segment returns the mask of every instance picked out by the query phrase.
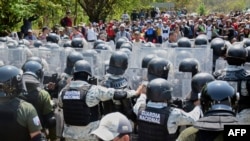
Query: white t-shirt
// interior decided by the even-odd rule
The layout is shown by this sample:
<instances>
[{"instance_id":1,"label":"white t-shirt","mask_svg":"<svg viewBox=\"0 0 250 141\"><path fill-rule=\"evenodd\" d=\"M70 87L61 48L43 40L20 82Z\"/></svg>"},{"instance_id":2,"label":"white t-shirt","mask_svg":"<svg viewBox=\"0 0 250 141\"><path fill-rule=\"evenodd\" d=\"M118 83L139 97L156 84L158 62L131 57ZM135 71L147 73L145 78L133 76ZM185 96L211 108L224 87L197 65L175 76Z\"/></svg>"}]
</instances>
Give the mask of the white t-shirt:
<instances>
[{"instance_id":1,"label":"white t-shirt","mask_svg":"<svg viewBox=\"0 0 250 141\"><path fill-rule=\"evenodd\" d=\"M95 28L88 28L87 31L87 40L97 40L97 34L94 29Z\"/></svg>"}]
</instances>

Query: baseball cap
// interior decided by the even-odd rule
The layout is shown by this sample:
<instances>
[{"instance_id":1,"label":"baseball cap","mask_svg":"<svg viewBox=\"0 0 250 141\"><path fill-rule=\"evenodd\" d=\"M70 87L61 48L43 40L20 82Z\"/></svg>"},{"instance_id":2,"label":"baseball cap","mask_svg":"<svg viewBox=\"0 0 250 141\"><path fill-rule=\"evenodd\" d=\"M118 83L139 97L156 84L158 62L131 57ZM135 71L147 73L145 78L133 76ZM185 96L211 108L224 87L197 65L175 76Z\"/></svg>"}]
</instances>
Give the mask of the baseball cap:
<instances>
[{"instance_id":1,"label":"baseball cap","mask_svg":"<svg viewBox=\"0 0 250 141\"><path fill-rule=\"evenodd\" d=\"M105 140L112 140L116 137L121 134L125 134L133 132L132 131L132 127L127 117L126 117L122 114L118 112L115 112L108 114L104 116L101 120L98 128L91 133L99 137L100 139Z\"/></svg>"},{"instance_id":2,"label":"baseball cap","mask_svg":"<svg viewBox=\"0 0 250 141\"><path fill-rule=\"evenodd\" d=\"M29 28L28 32L32 32L31 28L30 30Z\"/></svg>"},{"instance_id":3,"label":"baseball cap","mask_svg":"<svg viewBox=\"0 0 250 141\"><path fill-rule=\"evenodd\" d=\"M118 27L124 27L125 29L125 25L123 24L122 24Z\"/></svg>"}]
</instances>

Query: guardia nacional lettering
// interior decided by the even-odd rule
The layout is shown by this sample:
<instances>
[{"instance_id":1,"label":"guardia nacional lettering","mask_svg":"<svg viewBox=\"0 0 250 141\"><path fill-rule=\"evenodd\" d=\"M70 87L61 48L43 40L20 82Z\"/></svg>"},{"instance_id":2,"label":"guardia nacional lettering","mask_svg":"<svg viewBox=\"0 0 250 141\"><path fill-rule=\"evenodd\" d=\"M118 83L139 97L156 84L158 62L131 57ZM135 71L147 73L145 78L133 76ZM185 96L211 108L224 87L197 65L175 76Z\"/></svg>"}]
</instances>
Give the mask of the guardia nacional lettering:
<instances>
[{"instance_id":1,"label":"guardia nacional lettering","mask_svg":"<svg viewBox=\"0 0 250 141\"><path fill-rule=\"evenodd\" d=\"M160 115L161 114L147 111L142 111L140 115L139 114L139 119L143 121L151 122L152 123L160 124Z\"/></svg>"}]
</instances>

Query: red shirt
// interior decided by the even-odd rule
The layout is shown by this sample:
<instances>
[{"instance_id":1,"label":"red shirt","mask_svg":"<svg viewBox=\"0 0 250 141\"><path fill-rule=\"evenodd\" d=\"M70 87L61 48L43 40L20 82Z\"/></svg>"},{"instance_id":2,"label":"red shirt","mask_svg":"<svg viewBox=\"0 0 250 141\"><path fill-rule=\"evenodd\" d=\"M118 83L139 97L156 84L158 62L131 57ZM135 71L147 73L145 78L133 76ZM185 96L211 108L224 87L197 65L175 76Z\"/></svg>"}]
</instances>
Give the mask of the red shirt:
<instances>
[{"instance_id":1,"label":"red shirt","mask_svg":"<svg viewBox=\"0 0 250 141\"><path fill-rule=\"evenodd\" d=\"M110 24L107 28L106 30L108 37L114 37L115 36L115 32L112 26L114 25L112 24Z\"/></svg>"},{"instance_id":2,"label":"red shirt","mask_svg":"<svg viewBox=\"0 0 250 141\"><path fill-rule=\"evenodd\" d=\"M72 22L71 18L66 17L64 18L66 25L66 26L71 27L72 27Z\"/></svg>"}]
</instances>

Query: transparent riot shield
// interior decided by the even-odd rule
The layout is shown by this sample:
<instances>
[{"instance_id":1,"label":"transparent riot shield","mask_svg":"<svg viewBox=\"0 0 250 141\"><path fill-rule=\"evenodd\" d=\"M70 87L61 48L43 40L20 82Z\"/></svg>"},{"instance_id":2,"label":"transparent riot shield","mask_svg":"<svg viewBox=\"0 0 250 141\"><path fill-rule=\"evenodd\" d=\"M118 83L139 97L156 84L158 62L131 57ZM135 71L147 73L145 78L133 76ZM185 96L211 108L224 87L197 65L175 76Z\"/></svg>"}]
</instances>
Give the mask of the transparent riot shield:
<instances>
[{"instance_id":1,"label":"transparent riot shield","mask_svg":"<svg viewBox=\"0 0 250 141\"><path fill-rule=\"evenodd\" d=\"M70 40L68 39L61 39L58 43L59 46L62 47L63 47L64 44L68 41Z\"/></svg>"},{"instance_id":2,"label":"transparent riot shield","mask_svg":"<svg viewBox=\"0 0 250 141\"><path fill-rule=\"evenodd\" d=\"M144 73L143 69L139 68L128 68L125 73L124 76L128 81L128 85L130 89L135 90L137 89L140 84L142 84L143 80L143 71Z\"/></svg>"},{"instance_id":3,"label":"transparent riot shield","mask_svg":"<svg viewBox=\"0 0 250 141\"><path fill-rule=\"evenodd\" d=\"M213 54L212 49L208 48L175 48L175 59L174 63L175 67L175 71L178 71L178 67L180 63L183 59L190 58L194 58L198 60L200 64L200 68L202 72L205 72L212 73L213 59Z\"/></svg>"},{"instance_id":4,"label":"transparent riot shield","mask_svg":"<svg viewBox=\"0 0 250 141\"><path fill-rule=\"evenodd\" d=\"M7 48L7 46L5 42L0 42L0 48Z\"/></svg>"},{"instance_id":5,"label":"transparent riot shield","mask_svg":"<svg viewBox=\"0 0 250 141\"><path fill-rule=\"evenodd\" d=\"M44 72L49 75L57 73L59 73L63 72L63 68L62 67L63 65L61 63L61 50L59 49L51 49L44 47L40 47L38 50L38 57L40 57L40 58L45 60L48 64L48 71Z\"/></svg>"},{"instance_id":6,"label":"transparent riot shield","mask_svg":"<svg viewBox=\"0 0 250 141\"><path fill-rule=\"evenodd\" d=\"M216 58L215 67L215 71L221 70L225 69L227 65L228 65L226 60L220 57L217 59Z\"/></svg>"},{"instance_id":7,"label":"transparent riot shield","mask_svg":"<svg viewBox=\"0 0 250 141\"><path fill-rule=\"evenodd\" d=\"M8 65L12 65L17 67L19 68L23 67L22 66L25 62L27 58L24 48L20 47L18 48L16 48L8 49Z\"/></svg>"},{"instance_id":8,"label":"transparent riot shield","mask_svg":"<svg viewBox=\"0 0 250 141\"><path fill-rule=\"evenodd\" d=\"M94 72L97 73L94 75L98 76L99 80L100 80L104 79L106 72L106 71L108 67L109 63L108 63L112 54L112 52L108 50L99 50L98 54L97 55L97 67L94 68Z\"/></svg>"},{"instance_id":9,"label":"transparent riot shield","mask_svg":"<svg viewBox=\"0 0 250 141\"><path fill-rule=\"evenodd\" d=\"M75 51L75 49L71 47L64 47L66 48L61 48L61 54L60 52L61 56L60 55L61 59L60 58L61 61L62 69L65 69L66 68L67 58L67 57L70 53Z\"/></svg>"},{"instance_id":10,"label":"transparent riot shield","mask_svg":"<svg viewBox=\"0 0 250 141\"><path fill-rule=\"evenodd\" d=\"M172 63L172 59L171 55L173 55L173 50L170 48L158 48L144 47L140 47L136 49L133 49L132 52L131 58L132 56L131 62L128 63L131 63L131 68L141 68L142 61L145 56L151 54L155 54L156 56L164 58L170 60Z\"/></svg>"},{"instance_id":11,"label":"transparent riot shield","mask_svg":"<svg viewBox=\"0 0 250 141\"><path fill-rule=\"evenodd\" d=\"M99 63L98 60L98 56L97 52L94 53L90 52L89 52L86 50L82 52L84 59L85 60L89 62L91 66L91 69L92 75L97 76L98 76L98 69L97 69L100 64L97 63Z\"/></svg>"},{"instance_id":12,"label":"transparent riot shield","mask_svg":"<svg viewBox=\"0 0 250 141\"><path fill-rule=\"evenodd\" d=\"M173 91L172 96L176 98L184 99L186 96L191 90L191 83L192 75L191 73L179 72L175 72L174 77L173 79L169 79L168 81L172 84L173 88Z\"/></svg>"},{"instance_id":13,"label":"transparent riot shield","mask_svg":"<svg viewBox=\"0 0 250 141\"><path fill-rule=\"evenodd\" d=\"M3 64L8 64L9 63L8 60L8 50L10 49L6 48L0 48L0 60L1 60Z\"/></svg>"}]
</instances>

